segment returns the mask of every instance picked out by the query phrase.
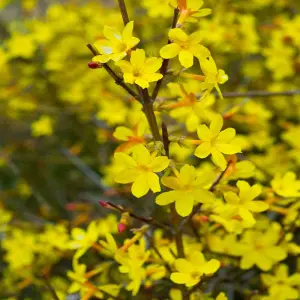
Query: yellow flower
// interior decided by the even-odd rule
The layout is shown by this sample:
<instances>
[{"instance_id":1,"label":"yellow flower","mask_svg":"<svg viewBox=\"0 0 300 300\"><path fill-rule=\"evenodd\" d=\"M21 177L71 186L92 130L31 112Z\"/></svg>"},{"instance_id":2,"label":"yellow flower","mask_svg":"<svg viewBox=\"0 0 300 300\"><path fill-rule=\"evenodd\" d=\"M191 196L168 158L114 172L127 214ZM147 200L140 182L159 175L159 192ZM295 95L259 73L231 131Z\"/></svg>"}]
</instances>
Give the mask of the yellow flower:
<instances>
[{"instance_id":1,"label":"yellow flower","mask_svg":"<svg viewBox=\"0 0 300 300\"><path fill-rule=\"evenodd\" d=\"M131 57L129 62L123 60L116 63L117 66L119 66L124 74L124 81L127 83L133 84L135 83L144 89L149 87L149 82L153 82L157 81L162 78L162 74L156 73L160 68L162 64L162 59L154 57L148 58L145 57L145 51L142 49L137 49L131 53Z\"/></svg>"},{"instance_id":2,"label":"yellow flower","mask_svg":"<svg viewBox=\"0 0 300 300\"><path fill-rule=\"evenodd\" d=\"M98 239L99 235L97 229L97 225L95 221L94 221L89 224L87 230L85 230L81 228L73 228L71 232L71 235L72 239L69 243L68 245L70 249L77 249L75 256L77 259L83 255L89 248L93 246L93 245Z\"/></svg>"},{"instance_id":3,"label":"yellow flower","mask_svg":"<svg viewBox=\"0 0 300 300\"><path fill-rule=\"evenodd\" d=\"M234 154L242 151L238 145L233 144L233 140L235 136L235 129L231 128L228 128L222 131L221 130L223 126L223 119L221 115L218 115L213 118L209 128L205 125L199 125L197 132L199 139L203 142L195 149L195 156L200 158L204 158L212 154L212 161L223 170L225 170L227 163L222 153L227 154Z\"/></svg>"},{"instance_id":4,"label":"yellow flower","mask_svg":"<svg viewBox=\"0 0 300 300\"><path fill-rule=\"evenodd\" d=\"M31 125L32 136L36 136L34 137L41 136L47 136L52 135L53 131L53 119L48 116L44 115L38 120L33 122Z\"/></svg>"},{"instance_id":5,"label":"yellow flower","mask_svg":"<svg viewBox=\"0 0 300 300\"><path fill-rule=\"evenodd\" d=\"M184 284L188 287L194 286L201 280L204 275L210 275L214 273L218 270L220 266L220 262L216 259L212 259L208 261L205 260L204 256L201 252L195 251L188 259L188 260L180 258L181 259L176 259L174 264L177 271L172 273L170 279L174 282L178 284Z\"/></svg>"},{"instance_id":6,"label":"yellow flower","mask_svg":"<svg viewBox=\"0 0 300 300\"><path fill-rule=\"evenodd\" d=\"M179 28L169 30L169 39L173 42L161 48L160 53L161 57L165 59L169 59L179 56L179 61L183 67L188 68L193 65L193 58L194 56L201 60L205 59L210 56L210 51L205 47L199 44L201 40L201 36L198 31L191 34L192 35L187 35L183 30Z\"/></svg>"},{"instance_id":7,"label":"yellow flower","mask_svg":"<svg viewBox=\"0 0 300 300\"><path fill-rule=\"evenodd\" d=\"M144 135L146 131L147 127L147 126L146 122L140 122L132 127L132 129L124 126L118 126L112 135L117 139L125 142L120 145L119 145L115 151L118 152L129 152L134 146L145 143Z\"/></svg>"},{"instance_id":8,"label":"yellow flower","mask_svg":"<svg viewBox=\"0 0 300 300\"><path fill-rule=\"evenodd\" d=\"M158 175L154 174L157 172L160 172L167 168L169 164L169 159L165 156L160 156L156 157L153 155L151 156L149 151L146 147L142 145L138 145L133 149L132 156L119 152L115 153L114 157L116 164L120 166L121 168L114 178L116 182L125 184L133 182L131 190L133 195L139 198L147 194L150 188L154 193L160 191L161 189Z\"/></svg>"},{"instance_id":9,"label":"yellow flower","mask_svg":"<svg viewBox=\"0 0 300 300\"><path fill-rule=\"evenodd\" d=\"M205 189L208 182L206 177L200 176L202 177L197 176L196 171L194 167L189 165L184 165L180 170L179 176L177 177L172 176L168 177L162 177L162 184L174 190L172 191L165 192L156 197L156 203L159 205L167 205L171 203L175 202L176 212L183 217L189 215L192 211L194 204L199 202L203 203L212 202L214 198L213 194Z\"/></svg>"},{"instance_id":10,"label":"yellow flower","mask_svg":"<svg viewBox=\"0 0 300 300\"><path fill-rule=\"evenodd\" d=\"M262 274L261 277L263 283L268 287L270 295L271 294L276 294L280 291L286 298L287 299L299 299L299 293L296 287L300 288L300 273L295 273L289 277L288 266L284 264L280 264L276 269L275 271L275 275L266 274ZM276 299L280 299L282 298L278 298Z\"/></svg>"},{"instance_id":11,"label":"yellow flower","mask_svg":"<svg viewBox=\"0 0 300 300\"><path fill-rule=\"evenodd\" d=\"M239 195L231 191L223 193L228 206L232 210L250 225L254 225L256 221L255 220L251 212L262 212L268 209L269 205L262 201L253 201L257 196L261 194L261 187L256 184L251 187L246 181L241 181L241 180L237 182L237 186L239 189Z\"/></svg>"},{"instance_id":12,"label":"yellow flower","mask_svg":"<svg viewBox=\"0 0 300 300\"><path fill-rule=\"evenodd\" d=\"M220 292L216 299L217 300L228 300L227 295L226 297L225 293L221 292L221 294Z\"/></svg>"},{"instance_id":13,"label":"yellow flower","mask_svg":"<svg viewBox=\"0 0 300 300\"><path fill-rule=\"evenodd\" d=\"M223 84L228 80L228 76L225 72L224 70L220 69L218 70L216 65L215 62L211 56L207 58L202 60L200 60L200 65L201 69L205 76L204 82L200 85L201 90L205 90L205 91L202 96L202 98L203 98L210 94L210 93L215 87L221 99L223 98L221 91L218 84Z\"/></svg>"},{"instance_id":14,"label":"yellow flower","mask_svg":"<svg viewBox=\"0 0 300 300\"><path fill-rule=\"evenodd\" d=\"M177 22L177 26L181 26L185 21L193 22L197 22L197 18L206 16L210 14L211 14L212 10L210 9L201 9L202 5L203 7L204 2L200 0L180 0L179 2L178 0L180 12L180 16Z\"/></svg>"},{"instance_id":15,"label":"yellow flower","mask_svg":"<svg viewBox=\"0 0 300 300\"><path fill-rule=\"evenodd\" d=\"M277 245L280 238L281 229L280 225L274 222L269 227L265 232L260 231L256 230L247 230L242 237L240 245L238 245L238 250L242 258L240 264L241 269L249 269L256 264L261 270L266 271L270 270L273 265L286 258L288 252L281 245Z\"/></svg>"},{"instance_id":16,"label":"yellow flower","mask_svg":"<svg viewBox=\"0 0 300 300\"><path fill-rule=\"evenodd\" d=\"M275 178L271 181L271 185L276 194L280 196L287 197L299 197L300 195L300 180L296 180L296 174L292 172L288 172L281 176L278 174L276 174Z\"/></svg>"},{"instance_id":17,"label":"yellow flower","mask_svg":"<svg viewBox=\"0 0 300 300\"><path fill-rule=\"evenodd\" d=\"M116 62L124 58L129 50L138 44L140 40L137 38L132 36L133 28L135 22L131 21L125 27L122 33L119 32L114 28L107 26L104 27L103 33L106 39L102 39L98 40L94 43L95 48L99 51L100 55L95 56L92 61L97 61L103 63L107 63L110 59Z\"/></svg>"}]
</instances>

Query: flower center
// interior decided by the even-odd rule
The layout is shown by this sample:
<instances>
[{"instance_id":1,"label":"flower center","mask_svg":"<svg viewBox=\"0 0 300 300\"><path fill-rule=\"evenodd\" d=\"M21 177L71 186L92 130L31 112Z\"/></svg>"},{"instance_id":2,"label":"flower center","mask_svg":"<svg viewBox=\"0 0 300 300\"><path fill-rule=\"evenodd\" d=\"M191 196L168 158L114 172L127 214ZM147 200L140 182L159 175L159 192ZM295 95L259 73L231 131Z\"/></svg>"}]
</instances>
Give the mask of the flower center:
<instances>
[{"instance_id":1,"label":"flower center","mask_svg":"<svg viewBox=\"0 0 300 300\"><path fill-rule=\"evenodd\" d=\"M117 48L119 52L123 52L127 49L127 45L124 43L122 42L118 44Z\"/></svg>"}]
</instances>

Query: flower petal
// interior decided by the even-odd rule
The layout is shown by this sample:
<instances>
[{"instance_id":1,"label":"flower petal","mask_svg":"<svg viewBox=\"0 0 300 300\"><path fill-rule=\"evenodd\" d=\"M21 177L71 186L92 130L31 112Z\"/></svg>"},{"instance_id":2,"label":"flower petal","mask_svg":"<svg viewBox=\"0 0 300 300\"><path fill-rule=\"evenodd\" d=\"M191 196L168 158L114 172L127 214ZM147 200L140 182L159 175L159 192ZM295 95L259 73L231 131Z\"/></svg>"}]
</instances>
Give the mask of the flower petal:
<instances>
[{"instance_id":1,"label":"flower petal","mask_svg":"<svg viewBox=\"0 0 300 300\"><path fill-rule=\"evenodd\" d=\"M192 211L194 202L192 196L188 194L186 194L186 196L176 200L175 205L176 210L179 215L183 217L188 216Z\"/></svg>"},{"instance_id":2,"label":"flower petal","mask_svg":"<svg viewBox=\"0 0 300 300\"><path fill-rule=\"evenodd\" d=\"M143 67L145 60L145 51L142 49L138 49L134 51L132 51L131 56L130 62L134 68L137 67Z\"/></svg>"},{"instance_id":3,"label":"flower petal","mask_svg":"<svg viewBox=\"0 0 300 300\"><path fill-rule=\"evenodd\" d=\"M234 138L236 134L236 132L234 128L228 128L220 132L216 140L216 143L227 143L231 142Z\"/></svg>"},{"instance_id":4,"label":"flower petal","mask_svg":"<svg viewBox=\"0 0 300 300\"><path fill-rule=\"evenodd\" d=\"M126 167L130 167L132 168L137 166L137 164L135 160L130 156L126 154L118 152L114 154L114 159L117 165L120 165Z\"/></svg>"},{"instance_id":5,"label":"flower petal","mask_svg":"<svg viewBox=\"0 0 300 300\"><path fill-rule=\"evenodd\" d=\"M162 58L152 57L147 59L146 60L144 64L143 69L145 73L154 73L159 70L162 64Z\"/></svg>"},{"instance_id":6,"label":"flower petal","mask_svg":"<svg viewBox=\"0 0 300 300\"><path fill-rule=\"evenodd\" d=\"M239 204L240 200L240 199L237 194L231 191L224 193L224 197L227 203L230 204L236 205Z\"/></svg>"},{"instance_id":7,"label":"flower petal","mask_svg":"<svg viewBox=\"0 0 300 300\"><path fill-rule=\"evenodd\" d=\"M240 146L232 144L221 144L217 143L215 144L217 149L221 152L225 154L232 155L230 154L240 153L241 151L241 150Z\"/></svg>"},{"instance_id":8,"label":"flower petal","mask_svg":"<svg viewBox=\"0 0 300 300\"><path fill-rule=\"evenodd\" d=\"M155 172L160 172L164 170L169 166L169 162L170 162L167 156L159 156L154 158L151 164L152 166L152 171Z\"/></svg>"},{"instance_id":9,"label":"flower petal","mask_svg":"<svg viewBox=\"0 0 300 300\"><path fill-rule=\"evenodd\" d=\"M212 155L212 160L214 163L215 164L221 168L221 170L225 170L227 165L227 162L224 157L223 154L216 149L214 148L213 147L211 151Z\"/></svg>"},{"instance_id":10,"label":"flower petal","mask_svg":"<svg viewBox=\"0 0 300 300\"><path fill-rule=\"evenodd\" d=\"M133 69L131 64L127 61L123 60L116 62L116 66L120 67L120 69L121 69L123 73L132 73Z\"/></svg>"},{"instance_id":11,"label":"flower petal","mask_svg":"<svg viewBox=\"0 0 300 300\"><path fill-rule=\"evenodd\" d=\"M177 198L177 192L175 191L168 191L170 192L165 192L157 196L155 201L156 203L157 204L162 206L167 205L174 202Z\"/></svg>"},{"instance_id":12,"label":"flower petal","mask_svg":"<svg viewBox=\"0 0 300 300\"><path fill-rule=\"evenodd\" d=\"M170 40L177 42L184 42L188 41L188 36L182 29L178 28L175 28L170 30L168 35Z\"/></svg>"},{"instance_id":13,"label":"flower petal","mask_svg":"<svg viewBox=\"0 0 300 300\"><path fill-rule=\"evenodd\" d=\"M174 282L178 284L185 284L188 280L189 282L190 277L189 274L179 273L180 272L175 272L171 274L170 279Z\"/></svg>"},{"instance_id":14,"label":"flower petal","mask_svg":"<svg viewBox=\"0 0 300 300\"><path fill-rule=\"evenodd\" d=\"M252 211L253 212L261 212L266 211L269 207L270 206L266 203L262 201L253 201L249 202L245 204L248 210Z\"/></svg>"},{"instance_id":15,"label":"flower petal","mask_svg":"<svg viewBox=\"0 0 300 300\"><path fill-rule=\"evenodd\" d=\"M212 136L211 132L207 126L205 125L200 125L197 130L197 134L200 140L205 141L211 141Z\"/></svg>"},{"instance_id":16,"label":"flower petal","mask_svg":"<svg viewBox=\"0 0 300 300\"><path fill-rule=\"evenodd\" d=\"M223 126L223 118L222 116L218 114L219 115L214 116L210 125L210 129L212 136L217 137L219 134Z\"/></svg>"},{"instance_id":17,"label":"flower petal","mask_svg":"<svg viewBox=\"0 0 300 300\"><path fill-rule=\"evenodd\" d=\"M166 176L162 178L162 181L161 179L163 185L169 188L176 190L176 189L180 189L181 187L179 179L175 177L171 176Z\"/></svg>"},{"instance_id":18,"label":"flower petal","mask_svg":"<svg viewBox=\"0 0 300 300\"><path fill-rule=\"evenodd\" d=\"M180 50L181 49L179 45L175 43L171 43L171 44L166 45L160 49L160 56L165 59L169 59L173 58L179 54Z\"/></svg>"},{"instance_id":19,"label":"flower petal","mask_svg":"<svg viewBox=\"0 0 300 300\"><path fill-rule=\"evenodd\" d=\"M204 274L212 274L216 272L220 267L220 261L219 261L215 259L212 259L210 260L203 266L202 271Z\"/></svg>"},{"instance_id":20,"label":"flower petal","mask_svg":"<svg viewBox=\"0 0 300 300\"><path fill-rule=\"evenodd\" d=\"M124 41L129 40L132 38L132 34L134 25L134 21L129 21L131 22L128 22L124 28L124 29L122 33L122 37Z\"/></svg>"},{"instance_id":21,"label":"flower petal","mask_svg":"<svg viewBox=\"0 0 300 300\"><path fill-rule=\"evenodd\" d=\"M193 54L190 52L186 50L183 50L179 52L179 60L182 66L186 68L190 68L193 64Z\"/></svg>"},{"instance_id":22,"label":"flower petal","mask_svg":"<svg viewBox=\"0 0 300 300\"><path fill-rule=\"evenodd\" d=\"M179 271L181 273L191 273L189 272L193 269L193 265L190 262L185 259L181 259L183 258L180 259L176 259L174 263L174 265L177 271Z\"/></svg>"},{"instance_id":23,"label":"flower petal","mask_svg":"<svg viewBox=\"0 0 300 300\"><path fill-rule=\"evenodd\" d=\"M151 158L149 150L143 145L139 145L135 147L133 151L132 156L135 161L138 165L144 165L144 166L149 164L151 160Z\"/></svg>"},{"instance_id":24,"label":"flower petal","mask_svg":"<svg viewBox=\"0 0 300 300\"><path fill-rule=\"evenodd\" d=\"M113 42L113 43L118 41L119 42L122 38L121 34L114 28L110 27L106 25L105 24L103 31L104 36L110 41Z\"/></svg>"},{"instance_id":25,"label":"flower petal","mask_svg":"<svg viewBox=\"0 0 300 300\"><path fill-rule=\"evenodd\" d=\"M147 175L148 174L144 172L138 176L135 180L131 188L131 191L134 196L138 198L139 198L147 194L149 190L148 180Z\"/></svg>"},{"instance_id":26,"label":"flower petal","mask_svg":"<svg viewBox=\"0 0 300 300\"><path fill-rule=\"evenodd\" d=\"M147 175L148 180L148 184L149 188L153 191L153 193L159 192L161 191L160 182L159 184L159 179L158 175L152 172L148 172Z\"/></svg>"},{"instance_id":27,"label":"flower petal","mask_svg":"<svg viewBox=\"0 0 300 300\"><path fill-rule=\"evenodd\" d=\"M179 178L181 184L183 185L187 185L192 183L195 179L196 175L196 171L194 167L190 165L185 164L182 168L181 166Z\"/></svg>"},{"instance_id":28,"label":"flower petal","mask_svg":"<svg viewBox=\"0 0 300 300\"><path fill-rule=\"evenodd\" d=\"M210 155L212 147L211 148L211 143L209 142L205 142L203 143L197 147L194 154L196 154L194 155L200 158L204 158L208 156L209 155Z\"/></svg>"}]
</instances>

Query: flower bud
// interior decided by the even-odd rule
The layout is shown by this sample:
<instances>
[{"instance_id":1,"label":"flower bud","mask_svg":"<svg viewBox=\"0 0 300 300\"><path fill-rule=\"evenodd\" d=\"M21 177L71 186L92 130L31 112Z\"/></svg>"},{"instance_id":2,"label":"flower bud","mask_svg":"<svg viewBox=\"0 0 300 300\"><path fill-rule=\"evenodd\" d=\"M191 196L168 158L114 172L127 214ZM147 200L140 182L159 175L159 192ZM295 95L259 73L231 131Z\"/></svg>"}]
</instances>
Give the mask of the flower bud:
<instances>
[{"instance_id":1,"label":"flower bud","mask_svg":"<svg viewBox=\"0 0 300 300\"><path fill-rule=\"evenodd\" d=\"M127 225L123 223L119 223L118 226L118 232L121 233L125 231L127 229Z\"/></svg>"},{"instance_id":2,"label":"flower bud","mask_svg":"<svg viewBox=\"0 0 300 300\"><path fill-rule=\"evenodd\" d=\"M100 200L97 202L104 208L108 208L109 206L109 205L106 201Z\"/></svg>"},{"instance_id":3,"label":"flower bud","mask_svg":"<svg viewBox=\"0 0 300 300\"><path fill-rule=\"evenodd\" d=\"M88 62L88 67L91 69L95 69L103 67L102 66L102 64L98 62L90 61L92 62Z\"/></svg>"}]
</instances>

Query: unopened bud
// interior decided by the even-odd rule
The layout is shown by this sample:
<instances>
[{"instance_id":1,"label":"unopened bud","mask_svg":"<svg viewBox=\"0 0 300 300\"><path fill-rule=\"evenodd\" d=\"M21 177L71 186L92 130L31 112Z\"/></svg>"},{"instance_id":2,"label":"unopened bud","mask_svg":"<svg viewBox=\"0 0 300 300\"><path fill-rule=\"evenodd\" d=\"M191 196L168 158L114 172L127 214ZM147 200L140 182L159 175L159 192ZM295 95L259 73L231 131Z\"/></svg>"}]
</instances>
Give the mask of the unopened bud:
<instances>
[{"instance_id":1,"label":"unopened bud","mask_svg":"<svg viewBox=\"0 0 300 300\"><path fill-rule=\"evenodd\" d=\"M127 229L127 225L123 223L119 223L118 226L118 232L121 233L125 231Z\"/></svg>"},{"instance_id":2,"label":"unopened bud","mask_svg":"<svg viewBox=\"0 0 300 300\"><path fill-rule=\"evenodd\" d=\"M90 61L92 62L88 62L88 67L92 69L95 69L103 67L102 66L102 64L98 62Z\"/></svg>"},{"instance_id":3,"label":"unopened bud","mask_svg":"<svg viewBox=\"0 0 300 300\"><path fill-rule=\"evenodd\" d=\"M108 208L109 206L109 205L106 201L100 200L97 202L104 208Z\"/></svg>"}]
</instances>

